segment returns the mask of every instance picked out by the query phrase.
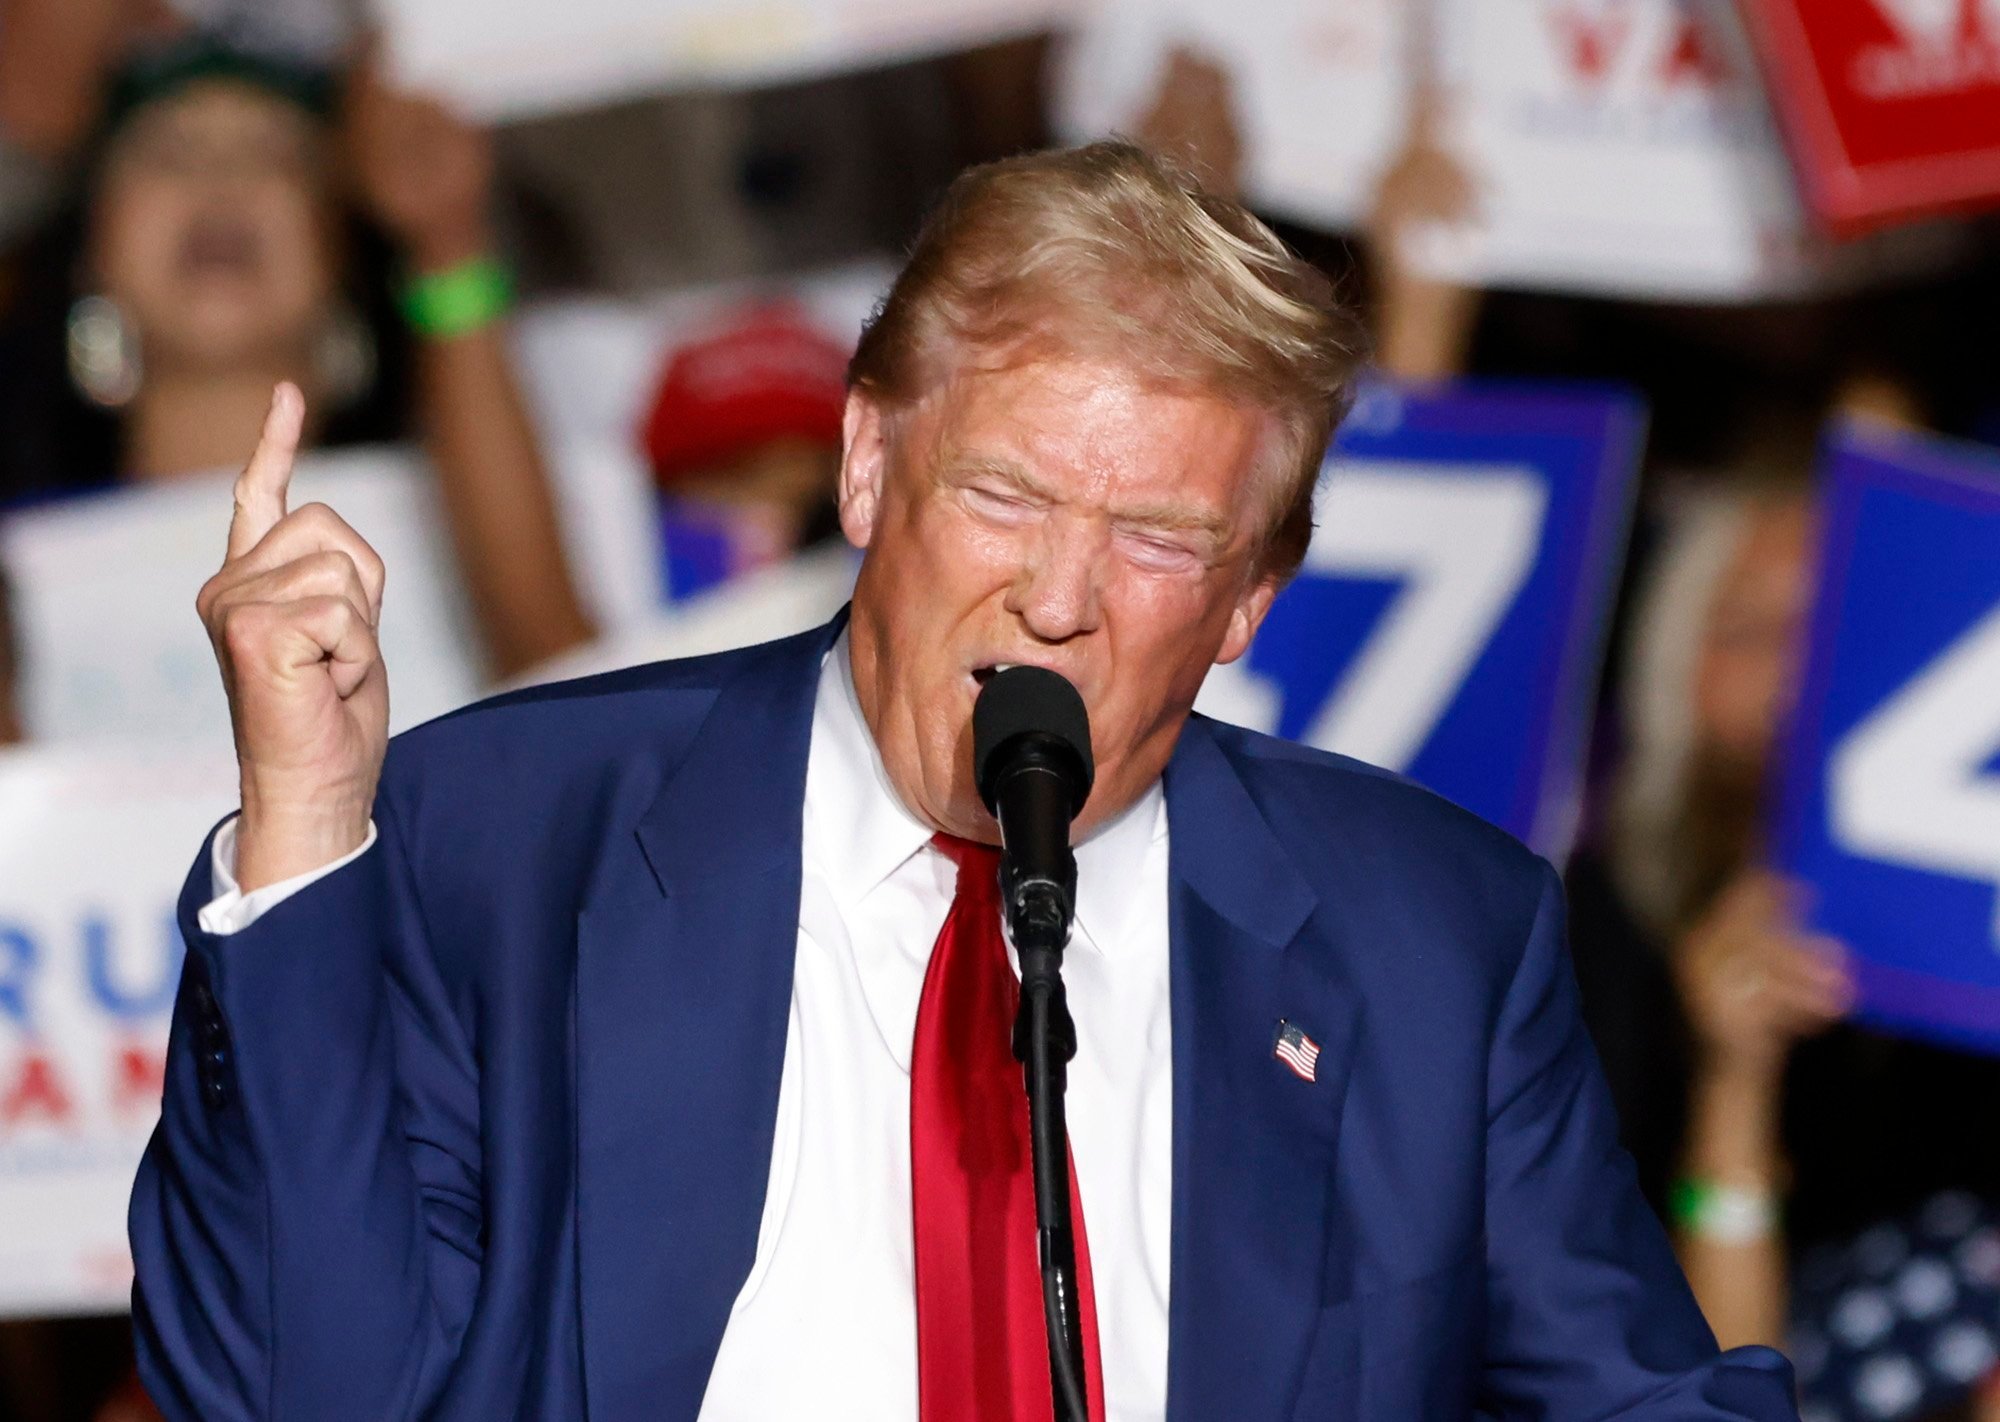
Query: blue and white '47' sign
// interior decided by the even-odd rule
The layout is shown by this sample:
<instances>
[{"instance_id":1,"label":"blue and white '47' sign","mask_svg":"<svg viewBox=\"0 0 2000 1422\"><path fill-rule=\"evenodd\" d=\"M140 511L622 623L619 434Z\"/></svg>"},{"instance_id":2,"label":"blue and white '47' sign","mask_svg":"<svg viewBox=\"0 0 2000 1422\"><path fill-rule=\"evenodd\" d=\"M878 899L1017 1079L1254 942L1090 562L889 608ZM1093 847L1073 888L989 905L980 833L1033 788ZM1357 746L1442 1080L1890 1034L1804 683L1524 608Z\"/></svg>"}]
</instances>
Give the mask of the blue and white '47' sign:
<instances>
[{"instance_id":1,"label":"blue and white '47' sign","mask_svg":"<svg viewBox=\"0 0 2000 1422\"><path fill-rule=\"evenodd\" d=\"M1830 445L1826 467L1820 581L1793 732L1789 739L1776 843L1778 863L1813 886L1812 926L1849 944L1864 1020L2000 1051L2000 593L2000 459L1980 449L1927 438L1848 433Z\"/></svg>"},{"instance_id":2,"label":"blue and white '47' sign","mask_svg":"<svg viewBox=\"0 0 2000 1422\"><path fill-rule=\"evenodd\" d=\"M1633 397L1604 387L1473 382L1424 392L1368 386L1335 443L1317 499L1317 530L1300 576L1279 596L1247 658L1212 673L1197 705L1208 713L1401 771L1551 854L1565 852L1573 824L1585 728L1607 606L1624 548L1643 429L1642 411Z\"/></svg>"}]
</instances>

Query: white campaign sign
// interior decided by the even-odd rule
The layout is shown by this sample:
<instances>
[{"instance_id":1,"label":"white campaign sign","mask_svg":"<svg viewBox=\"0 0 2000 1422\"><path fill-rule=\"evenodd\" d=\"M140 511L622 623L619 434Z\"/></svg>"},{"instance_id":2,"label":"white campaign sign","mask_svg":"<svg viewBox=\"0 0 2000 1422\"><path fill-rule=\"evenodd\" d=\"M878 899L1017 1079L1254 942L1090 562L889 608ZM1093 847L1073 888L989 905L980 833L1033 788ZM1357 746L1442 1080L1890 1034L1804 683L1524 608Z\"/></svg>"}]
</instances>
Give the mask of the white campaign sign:
<instances>
[{"instance_id":1,"label":"white campaign sign","mask_svg":"<svg viewBox=\"0 0 2000 1422\"><path fill-rule=\"evenodd\" d=\"M1923 262L1939 233L1910 234L1833 251L1812 233L1732 0L1435 0L1446 147L1465 169L1477 195L1470 219L1408 233L1409 259L1435 276L1468 284L1683 300L1743 301L1785 295L1857 278L1886 264ZM1393 0L1110 0L1081 20L1057 88L1062 131L1073 140L1134 129L1149 107L1171 50L1189 47L1227 70L1244 153L1243 188L1257 207L1310 225L1344 230L1364 223L1381 177L1402 147L1409 104L1410 5Z\"/></svg>"},{"instance_id":2,"label":"white campaign sign","mask_svg":"<svg viewBox=\"0 0 2000 1422\"><path fill-rule=\"evenodd\" d=\"M1413 255L1441 274L1489 284L1623 292L1684 299L1750 297L1796 288L1813 277L1806 223L1744 33L1728 0L1448 0L1444 31L1453 147L1478 183L1478 219L1463 228L1436 230L1418 239Z\"/></svg>"},{"instance_id":3,"label":"white campaign sign","mask_svg":"<svg viewBox=\"0 0 2000 1422\"><path fill-rule=\"evenodd\" d=\"M183 950L171 916L176 894L207 830L235 804L235 771L229 756L90 749L0 751L0 1023L0 1316L117 1311L127 1306L131 1274L124 1219L133 1173L158 1112L167 1028Z\"/></svg>"},{"instance_id":4,"label":"white campaign sign","mask_svg":"<svg viewBox=\"0 0 2000 1422\"><path fill-rule=\"evenodd\" d=\"M1378 171L1400 139L1406 97L1407 0L1132 0L1103 0L1080 21L1062 49L1055 93L1060 129L1076 141L1133 128L1152 103L1169 55L1175 48L1188 48L1221 67L1230 77L1234 120L1242 130L1245 188L1261 208L1312 225L1341 229L1359 223L1368 211Z\"/></svg>"},{"instance_id":5,"label":"white campaign sign","mask_svg":"<svg viewBox=\"0 0 2000 1422\"><path fill-rule=\"evenodd\" d=\"M1398 581L1402 587L1302 738L1306 743L1398 770L1405 769L1427 740L1534 567L1547 508L1547 486L1533 469L1348 459L1331 462L1316 497L1315 534L1300 575ZM1200 710L1256 729L1275 731L1280 700L1276 690L1240 662L1217 668L1203 689Z\"/></svg>"},{"instance_id":6,"label":"white campaign sign","mask_svg":"<svg viewBox=\"0 0 2000 1422\"><path fill-rule=\"evenodd\" d=\"M864 67L975 45L1046 28L1063 10L1054 0L839 0L566 0L559 4L494 4L489 0L371 0L399 80L452 99L468 112L487 118L517 117L590 105L679 86L777 81Z\"/></svg>"},{"instance_id":7,"label":"white campaign sign","mask_svg":"<svg viewBox=\"0 0 2000 1422\"><path fill-rule=\"evenodd\" d=\"M215 660L193 603L199 587L220 565L232 504L233 473L219 472L157 486L125 489L14 514L0 521L0 558L14 583L22 658L24 718L36 743L173 742L227 751L231 745L226 705ZM379 640L390 676L392 730L408 727L473 699L483 682L478 645L427 468L407 453L383 448L303 457L291 486L291 507L317 500L329 504L381 553L388 570Z\"/></svg>"},{"instance_id":8,"label":"white campaign sign","mask_svg":"<svg viewBox=\"0 0 2000 1422\"><path fill-rule=\"evenodd\" d=\"M1995 607L1940 657L1850 732L1832 752L1829 767L1829 805L1834 833L1851 853L1994 884L2000 891L2000 778L1984 770L2000 752L2000 606ZM1996 892L1994 930L1996 951L2000 951L2000 892Z\"/></svg>"},{"instance_id":9,"label":"white campaign sign","mask_svg":"<svg viewBox=\"0 0 2000 1422\"><path fill-rule=\"evenodd\" d=\"M606 635L594 643L552 659L517 679L516 685L533 685L598 674L657 661L695 657L793 635L827 622L850 598L859 564L859 554L843 543L830 543L805 552L785 562L752 572Z\"/></svg>"}]
</instances>

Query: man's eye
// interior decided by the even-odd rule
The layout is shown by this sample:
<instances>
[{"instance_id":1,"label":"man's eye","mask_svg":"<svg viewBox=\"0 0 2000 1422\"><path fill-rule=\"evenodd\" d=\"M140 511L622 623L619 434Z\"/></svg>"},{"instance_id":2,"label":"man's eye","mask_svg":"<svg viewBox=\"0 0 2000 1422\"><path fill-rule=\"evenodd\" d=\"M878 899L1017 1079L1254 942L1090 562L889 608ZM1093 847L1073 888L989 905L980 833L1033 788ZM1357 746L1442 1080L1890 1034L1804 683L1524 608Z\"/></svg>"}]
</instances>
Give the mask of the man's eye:
<instances>
[{"instance_id":1,"label":"man's eye","mask_svg":"<svg viewBox=\"0 0 2000 1422\"><path fill-rule=\"evenodd\" d=\"M1143 566L1169 570L1195 566L1201 561L1196 550L1183 542L1141 535L1127 535L1122 541L1130 558Z\"/></svg>"},{"instance_id":2,"label":"man's eye","mask_svg":"<svg viewBox=\"0 0 2000 1422\"><path fill-rule=\"evenodd\" d=\"M1032 514L1035 506L1028 500L1012 492L974 485L965 487L964 493L968 501L976 511L989 516L1016 518Z\"/></svg>"}]
</instances>

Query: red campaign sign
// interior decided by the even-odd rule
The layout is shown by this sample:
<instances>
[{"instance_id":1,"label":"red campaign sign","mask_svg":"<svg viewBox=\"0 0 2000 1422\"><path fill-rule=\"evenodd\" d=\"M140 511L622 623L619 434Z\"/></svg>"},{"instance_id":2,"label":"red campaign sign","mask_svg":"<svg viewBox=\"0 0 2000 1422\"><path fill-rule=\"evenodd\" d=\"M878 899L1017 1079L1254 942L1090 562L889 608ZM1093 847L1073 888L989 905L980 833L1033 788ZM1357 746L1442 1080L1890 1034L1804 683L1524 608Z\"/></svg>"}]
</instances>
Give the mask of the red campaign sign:
<instances>
[{"instance_id":1,"label":"red campaign sign","mask_svg":"<svg viewBox=\"0 0 2000 1422\"><path fill-rule=\"evenodd\" d=\"M1840 235L1853 235L1895 220L1946 210L2000 204L2000 0L1742 0L1749 23L1770 74L1773 99L1796 154L1808 202L1818 216Z\"/></svg>"}]
</instances>

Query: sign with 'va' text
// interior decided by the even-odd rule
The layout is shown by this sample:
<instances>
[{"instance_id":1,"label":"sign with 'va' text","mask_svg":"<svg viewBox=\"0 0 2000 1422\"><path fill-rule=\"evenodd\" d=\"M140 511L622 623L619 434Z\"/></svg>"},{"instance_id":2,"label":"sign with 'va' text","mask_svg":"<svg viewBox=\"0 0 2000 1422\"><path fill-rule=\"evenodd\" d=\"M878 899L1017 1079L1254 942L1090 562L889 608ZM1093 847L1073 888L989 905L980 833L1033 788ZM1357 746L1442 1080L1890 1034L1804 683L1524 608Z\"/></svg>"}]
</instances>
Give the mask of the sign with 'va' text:
<instances>
[{"instance_id":1,"label":"sign with 'va' text","mask_svg":"<svg viewBox=\"0 0 2000 1422\"><path fill-rule=\"evenodd\" d=\"M1934 210L2000 203L2000 4L1993 0L1751 0L1744 6L1766 61L1775 105L1789 133L1805 192L1818 215L1834 229L1850 234Z\"/></svg>"},{"instance_id":2,"label":"sign with 'va' text","mask_svg":"<svg viewBox=\"0 0 2000 1422\"><path fill-rule=\"evenodd\" d=\"M1279 596L1246 657L1211 674L1198 709L1404 773L1552 855L1566 851L1574 826L1588 714L1599 666L1605 617L1623 557L1643 432L1643 412L1634 397L1602 387L1469 382L1430 391L1369 385L1334 443L1316 499L1316 530L1301 573Z\"/></svg>"},{"instance_id":3,"label":"sign with 'va' text","mask_svg":"<svg viewBox=\"0 0 2000 1422\"><path fill-rule=\"evenodd\" d=\"M1774 839L1779 866L1811 886L1810 926L1847 944L1864 1022L2000 1051L2000 631L2000 456L1931 438L1848 433L1830 444L1825 472L1819 581Z\"/></svg>"}]
</instances>

